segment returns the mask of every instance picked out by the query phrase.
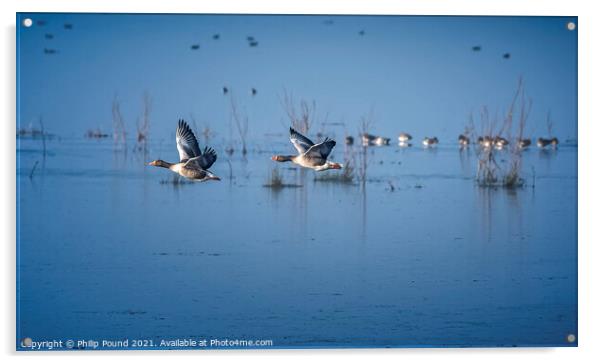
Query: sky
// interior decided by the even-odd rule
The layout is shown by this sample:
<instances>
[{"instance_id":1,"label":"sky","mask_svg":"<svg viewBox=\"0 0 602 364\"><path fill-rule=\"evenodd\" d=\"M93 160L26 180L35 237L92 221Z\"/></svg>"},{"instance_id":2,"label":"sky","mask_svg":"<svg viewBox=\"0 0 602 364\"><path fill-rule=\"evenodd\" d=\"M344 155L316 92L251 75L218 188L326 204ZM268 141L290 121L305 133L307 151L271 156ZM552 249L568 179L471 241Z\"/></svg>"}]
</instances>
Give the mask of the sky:
<instances>
[{"instance_id":1,"label":"sky","mask_svg":"<svg viewBox=\"0 0 602 364\"><path fill-rule=\"evenodd\" d=\"M472 112L479 130L478 112L485 105L492 115L502 115L512 100L519 78L523 77L526 94L532 101L532 109L525 132L530 137L548 136L546 116L550 112L554 133L560 140L577 138L577 31L566 28L569 21L577 23L576 17L444 17L422 16L317 16L70 14L18 13L17 18L17 64L18 126L26 127L41 116L48 132L67 137L80 137L89 129L98 127L107 132L112 131L111 104L114 98L119 99L129 134L134 135L136 121L142 113L144 92L152 98L151 137L173 137L178 118L195 119L199 126L208 125L220 136L229 135L230 95L234 95L240 109L249 119L249 138L259 137L266 133L285 133L289 122L280 100L286 91L297 99L315 100L319 117L331 122L344 122L349 133L357 132L362 115L373 115L373 133L395 138L402 130L418 137L435 136L452 142L464 129ZM35 20L31 28L21 25L25 17ZM246 36L253 36L259 44L250 48ZM232 90L227 97L222 94L223 85ZM44 54L44 48L57 50L57 54ZM65 29L64 23L72 23L72 29ZM257 95L251 96L251 87L257 89ZM473 51L472 46L481 46L480 52ZM190 49L193 44L199 44L199 50ZM510 52L509 60L501 56Z\"/></svg>"}]
</instances>

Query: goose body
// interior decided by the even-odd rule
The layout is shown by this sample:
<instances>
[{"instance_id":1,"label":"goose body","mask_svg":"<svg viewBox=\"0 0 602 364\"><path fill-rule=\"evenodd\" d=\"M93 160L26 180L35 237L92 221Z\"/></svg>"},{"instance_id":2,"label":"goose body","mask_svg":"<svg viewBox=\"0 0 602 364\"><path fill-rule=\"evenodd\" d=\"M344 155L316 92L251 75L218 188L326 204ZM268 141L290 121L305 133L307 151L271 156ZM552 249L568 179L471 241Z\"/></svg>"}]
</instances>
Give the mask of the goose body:
<instances>
[{"instance_id":1,"label":"goose body","mask_svg":"<svg viewBox=\"0 0 602 364\"><path fill-rule=\"evenodd\" d=\"M479 137L477 141L481 147L487 149L494 145L494 139L489 136L485 136L483 137Z\"/></svg>"},{"instance_id":2,"label":"goose body","mask_svg":"<svg viewBox=\"0 0 602 364\"><path fill-rule=\"evenodd\" d=\"M506 139L502 137L496 137L494 140L494 144L496 149L500 150L509 145L509 141Z\"/></svg>"},{"instance_id":3,"label":"goose body","mask_svg":"<svg viewBox=\"0 0 602 364\"><path fill-rule=\"evenodd\" d=\"M180 163L170 163L159 159L149 163L148 165L166 168L179 175L186 178L197 181L219 180L221 179L208 170L214 163L217 158L216 152L211 148L205 147L202 153L199 147L198 142L193 132L184 120L179 120L176 132L176 144L180 159Z\"/></svg>"},{"instance_id":4,"label":"goose body","mask_svg":"<svg viewBox=\"0 0 602 364\"><path fill-rule=\"evenodd\" d=\"M423 145L426 147L430 147L434 146L439 143L438 138L436 137L431 138L425 137L423 140Z\"/></svg>"},{"instance_id":5,"label":"goose body","mask_svg":"<svg viewBox=\"0 0 602 364\"><path fill-rule=\"evenodd\" d=\"M523 149L529 147L531 144L531 139L520 139L518 145L519 143L519 148Z\"/></svg>"},{"instance_id":6,"label":"goose body","mask_svg":"<svg viewBox=\"0 0 602 364\"><path fill-rule=\"evenodd\" d=\"M458 142L460 146L461 147L463 148L468 146L470 142L470 138L463 134L460 134L458 138Z\"/></svg>"},{"instance_id":7,"label":"goose body","mask_svg":"<svg viewBox=\"0 0 602 364\"><path fill-rule=\"evenodd\" d=\"M390 143L390 138L383 137L381 136L377 136L366 133L365 133L363 134L362 135L362 141L363 145L368 146L378 146L389 145Z\"/></svg>"},{"instance_id":8,"label":"goose body","mask_svg":"<svg viewBox=\"0 0 602 364\"><path fill-rule=\"evenodd\" d=\"M330 169L341 169L342 167L339 163L331 162L327 158L336 144L334 140L327 138L321 143L316 144L292 128L289 128L291 142L297 151L299 155L276 155L272 157L272 160L279 162L291 162L303 167L312 169L316 171L322 171Z\"/></svg>"},{"instance_id":9,"label":"goose body","mask_svg":"<svg viewBox=\"0 0 602 364\"><path fill-rule=\"evenodd\" d=\"M550 145L554 148L556 148L558 144L558 139L554 137L554 138L549 139L543 138L538 138L537 141L537 146L541 148L544 148Z\"/></svg>"},{"instance_id":10,"label":"goose body","mask_svg":"<svg viewBox=\"0 0 602 364\"><path fill-rule=\"evenodd\" d=\"M406 133L400 133L399 138L398 136L398 141L401 143L406 143L412 140L412 136L410 134Z\"/></svg>"}]
</instances>

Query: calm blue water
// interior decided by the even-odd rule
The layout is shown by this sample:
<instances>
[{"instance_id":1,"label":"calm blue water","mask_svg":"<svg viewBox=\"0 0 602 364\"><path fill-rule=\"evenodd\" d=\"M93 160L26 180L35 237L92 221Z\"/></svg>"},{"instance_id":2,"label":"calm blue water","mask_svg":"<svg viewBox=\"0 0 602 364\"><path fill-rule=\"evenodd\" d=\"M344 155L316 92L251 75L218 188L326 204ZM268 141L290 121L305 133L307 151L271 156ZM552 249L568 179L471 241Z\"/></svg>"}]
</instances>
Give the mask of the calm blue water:
<instances>
[{"instance_id":1,"label":"calm blue water","mask_svg":"<svg viewBox=\"0 0 602 364\"><path fill-rule=\"evenodd\" d=\"M266 339L276 348L462 346L572 346L566 335L577 334L577 146L561 145L557 151L544 152L533 148L524 153L523 174L531 186L515 190L478 188L473 180L477 162L473 153L461 153L455 145L443 143L436 149L386 147L369 149L368 182L363 186L314 181L315 172L290 169L269 160L271 153L287 153L293 150L284 137L279 137L265 151L258 142L244 160L237 152L230 158L232 177L226 153L218 148L219 158L212 171L223 178L222 182L178 185L160 183L171 178L170 171L144 166L151 159L175 160L177 155L171 138L151 145L148 154L130 152L114 152L112 140L52 139L44 159L40 140L18 140L18 302L17 343L26 336L36 340L97 340L150 339L156 344L162 339ZM278 167L286 182L300 184L300 188L271 189L263 187L273 167ZM343 142L336 146L334 160L343 161Z\"/></svg>"}]
</instances>

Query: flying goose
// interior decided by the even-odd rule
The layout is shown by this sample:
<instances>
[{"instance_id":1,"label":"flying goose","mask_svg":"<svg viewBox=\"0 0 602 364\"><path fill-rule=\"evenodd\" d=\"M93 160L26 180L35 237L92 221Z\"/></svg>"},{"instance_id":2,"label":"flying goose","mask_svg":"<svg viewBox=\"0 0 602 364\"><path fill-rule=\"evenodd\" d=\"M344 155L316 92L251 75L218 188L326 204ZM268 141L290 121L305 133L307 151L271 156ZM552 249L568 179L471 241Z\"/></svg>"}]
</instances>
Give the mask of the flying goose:
<instances>
[{"instance_id":1,"label":"flying goose","mask_svg":"<svg viewBox=\"0 0 602 364\"><path fill-rule=\"evenodd\" d=\"M272 157L272 160L279 162L285 162L290 161L300 166L313 169L316 171L322 171L330 169L340 169L342 168L341 164L333 162L327 160L327 158L336 144L334 140L327 138L321 143L316 144L306 137L296 131L291 127L289 129L291 142L299 154L295 156L287 155L276 155Z\"/></svg>"},{"instance_id":2,"label":"flying goose","mask_svg":"<svg viewBox=\"0 0 602 364\"><path fill-rule=\"evenodd\" d=\"M193 132L184 120L179 120L176 132L176 144L180 159L180 163L172 163L166 162L160 159L150 162L148 165L166 168L180 175L189 179L202 182L209 180L219 180L221 179L208 170L214 163L217 158L216 152L211 148L205 147L202 153L199 147L198 142Z\"/></svg>"},{"instance_id":3,"label":"flying goose","mask_svg":"<svg viewBox=\"0 0 602 364\"><path fill-rule=\"evenodd\" d=\"M470 142L470 141L469 137L463 134L460 134L458 138L458 142L461 148L464 148L468 146Z\"/></svg>"}]
</instances>

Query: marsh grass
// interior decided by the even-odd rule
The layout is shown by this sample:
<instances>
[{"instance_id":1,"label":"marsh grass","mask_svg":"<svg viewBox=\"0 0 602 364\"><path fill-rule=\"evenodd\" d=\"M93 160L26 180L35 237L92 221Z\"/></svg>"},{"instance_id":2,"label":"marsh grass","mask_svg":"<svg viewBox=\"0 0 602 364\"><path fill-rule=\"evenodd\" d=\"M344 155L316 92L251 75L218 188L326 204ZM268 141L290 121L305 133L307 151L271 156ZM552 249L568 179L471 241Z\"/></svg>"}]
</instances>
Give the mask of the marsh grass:
<instances>
[{"instance_id":1,"label":"marsh grass","mask_svg":"<svg viewBox=\"0 0 602 364\"><path fill-rule=\"evenodd\" d=\"M368 147L363 143L358 143L359 153L358 151L359 157L358 156L359 161L357 171L357 175L360 182L364 185L367 179L367 172L369 163L368 158ZM359 131L359 136L369 134L370 130L374 124L374 120L373 109L368 114L361 116L360 120Z\"/></svg>"},{"instance_id":2,"label":"marsh grass","mask_svg":"<svg viewBox=\"0 0 602 364\"><path fill-rule=\"evenodd\" d=\"M247 154L247 140L248 128L249 120L247 114L241 112L237 101L235 97L233 91L230 94L230 120L233 120L241 142L242 148L241 153L242 151L243 156Z\"/></svg>"},{"instance_id":3,"label":"marsh grass","mask_svg":"<svg viewBox=\"0 0 602 364\"><path fill-rule=\"evenodd\" d=\"M285 89L280 97L280 102L282 107L286 113L291 126L300 133L307 135L311 127L317 119L317 109L315 100L309 101L302 99L299 101L298 106L292 93L290 93Z\"/></svg>"},{"instance_id":4,"label":"marsh grass","mask_svg":"<svg viewBox=\"0 0 602 364\"><path fill-rule=\"evenodd\" d=\"M137 119L136 124L137 132L136 145L136 149L147 152L147 145L150 135L150 115L152 108L152 100L148 92L143 93L142 101L143 105L142 116Z\"/></svg>"},{"instance_id":5,"label":"marsh grass","mask_svg":"<svg viewBox=\"0 0 602 364\"><path fill-rule=\"evenodd\" d=\"M481 124L483 135L491 137L492 139L504 137L505 136L510 143L507 150L496 151L493 146L479 148L477 152L478 161L476 179L479 186L484 187L490 187L517 188L525 185L525 179L521 176L522 162L522 151L519 142L523 137L524 130L530 113L532 104L531 100L526 98L522 78L520 78L518 84L516 92L501 125L497 128L498 122L498 118L496 114L492 119L486 107L481 110ZM514 124L516 104L520 101L520 107L518 118L518 126L515 128ZM507 154L507 158L500 158L498 162L498 157L503 154Z\"/></svg>"},{"instance_id":6,"label":"marsh grass","mask_svg":"<svg viewBox=\"0 0 602 364\"><path fill-rule=\"evenodd\" d=\"M285 188L297 188L302 187L302 185L296 184L285 183L283 177L280 172L278 168L272 168L268 177L267 182L263 186L263 187L277 190Z\"/></svg>"},{"instance_id":7,"label":"marsh grass","mask_svg":"<svg viewBox=\"0 0 602 364\"><path fill-rule=\"evenodd\" d=\"M116 149L121 148L127 151L127 141L126 136L127 136L124 118L121 112L120 102L115 95L113 100L111 109L112 113L113 131L114 146Z\"/></svg>"}]
</instances>

